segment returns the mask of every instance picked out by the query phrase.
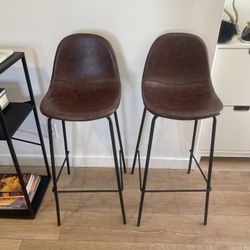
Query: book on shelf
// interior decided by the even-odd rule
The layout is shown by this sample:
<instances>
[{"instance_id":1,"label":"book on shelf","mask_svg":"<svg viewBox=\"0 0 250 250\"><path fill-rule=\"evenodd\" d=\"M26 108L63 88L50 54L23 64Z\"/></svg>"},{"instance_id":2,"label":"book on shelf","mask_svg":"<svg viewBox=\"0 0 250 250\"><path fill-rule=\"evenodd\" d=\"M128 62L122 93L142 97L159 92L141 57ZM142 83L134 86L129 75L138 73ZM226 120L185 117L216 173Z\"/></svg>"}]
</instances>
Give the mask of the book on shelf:
<instances>
[{"instance_id":1,"label":"book on shelf","mask_svg":"<svg viewBox=\"0 0 250 250\"><path fill-rule=\"evenodd\" d=\"M15 174L1 174L0 177L0 209L27 209L27 206L25 198L23 194L20 182L18 176ZM23 178L30 201L34 200L33 199L40 182L41 178L39 175L29 174L23 174Z\"/></svg>"},{"instance_id":2,"label":"book on shelf","mask_svg":"<svg viewBox=\"0 0 250 250\"><path fill-rule=\"evenodd\" d=\"M12 50L4 49L0 49L0 63L2 63L4 61L14 53L14 51Z\"/></svg>"},{"instance_id":3,"label":"book on shelf","mask_svg":"<svg viewBox=\"0 0 250 250\"><path fill-rule=\"evenodd\" d=\"M7 97L6 90L4 88L0 88L0 106L2 110L8 106L9 102Z\"/></svg>"},{"instance_id":4,"label":"book on shelf","mask_svg":"<svg viewBox=\"0 0 250 250\"><path fill-rule=\"evenodd\" d=\"M0 197L5 197L22 195L22 190L20 182L17 174L0 174ZM22 176L26 187L30 186L31 174L23 174Z\"/></svg>"}]
</instances>

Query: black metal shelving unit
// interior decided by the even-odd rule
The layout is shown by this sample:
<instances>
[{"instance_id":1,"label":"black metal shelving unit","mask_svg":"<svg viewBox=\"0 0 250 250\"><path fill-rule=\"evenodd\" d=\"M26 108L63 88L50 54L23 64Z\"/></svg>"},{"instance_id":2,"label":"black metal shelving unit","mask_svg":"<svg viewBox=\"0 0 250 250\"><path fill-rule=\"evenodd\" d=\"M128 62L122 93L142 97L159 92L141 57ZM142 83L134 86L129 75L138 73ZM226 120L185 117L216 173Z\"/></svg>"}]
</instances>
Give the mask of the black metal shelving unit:
<instances>
[{"instance_id":1,"label":"black metal shelving unit","mask_svg":"<svg viewBox=\"0 0 250 250\"><path fill-rule=\"evenodd\" d=\"M11 102L4 110L0 110L0 140L6 141L13 161L14 167L18 176L21 186L23 194L27 204L27 209L0 209L0 217L17 218L34 218L49 184L51 176L50 172L43 139L39 120L34 97L25 56L24 52L14 52L12 55L0 64L0 74L1 74L18 61L21 60L29 94L30 100L26 102L20 103ZM34 197L31 203L27 191L26 186L22 177L22 172L15 151L12 140L16 140L35 145L41 146L42 151L47 175L41 175L41 180L37 189ZM27 117L33 110L38 134L40 142L34 142L14 137L15 133Z\"/></svg>"}]
</instances>

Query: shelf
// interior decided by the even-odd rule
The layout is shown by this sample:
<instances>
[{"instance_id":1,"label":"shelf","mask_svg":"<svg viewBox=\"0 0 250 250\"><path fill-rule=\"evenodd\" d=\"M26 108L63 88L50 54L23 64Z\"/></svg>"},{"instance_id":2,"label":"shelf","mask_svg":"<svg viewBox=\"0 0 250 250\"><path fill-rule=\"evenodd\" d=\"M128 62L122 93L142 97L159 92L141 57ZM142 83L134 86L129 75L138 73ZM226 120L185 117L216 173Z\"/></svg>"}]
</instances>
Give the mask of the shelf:
<instances>
[{"instance_id":1,"label":"shelf","mask_svg":"<svg viewBox=\"0 0 250 250\"><path fill-rule=\"evenodd\" d=\"M5 218L22 218L33 219L35 216L41 203L45 193L50 181L50 177L48 176L41 176L41 180L37 189L34 197L31 204L32 208L32 212L27 209L0 209L0 217ZM33 215L32 213L33 211Z\"/></svg>"},{"instance_id":2,"label":"shelf","mask_svg":"<svg viewBox=\"0 0 250 250\"><path fill-rule=\"evenodd\" d=\"M26 61L25 56L23 52L15 52L5 60L0 63L0 75L18 61L21 60L25 76L30 99L26 102L20 103L15 102L11 102L4 110L0 110L0 140L4 140L8 142L7 145L8 145L15 169L19 179L22 178L22 173L20 165L18 161L12 141L13 136L24 121L27 117L31 111L33 111L39 138L41 143L36 143L25 140L20 140L27 143L32 143L40 146L43 154L44 160L47 176L43 175L40 182L34 197L31 203L30 208L20 209L9 209L5 208L0 210L0 217L11 218L22 218L33 219L37 212L46 191L50 181L50 172L44 143L36 106L33 92ZM5 126L6 130L3 130Z\"/></svg>"},{"instance_id":3,"label":"shelf","mask_svg":"<svg viewBox=\"0 0 250 250\"><path fill-rule=\"evenodd\" d=\"M232 40L226 43L221 44L217 44L217 49L249 49L250 47L250 43L242 42L239 38L235 36Z\"/></svg>"},{"instance_id":4,"label":"shelf","mask_svg":"<svg viewBox=\"0 0 250 250\"><path fill-rule=\"evenodd\" d=\"M0 74L2 73L15 63L19 60L24 56L24 53L22 52L14 52L13 54L1 63L0 64Z\"/></svg>"},{"instance_id":5,"label":"shelf","mask_svg":"<svg viewBox=\"0 0 250 250\"><path fill-rule=\"evenodd\" d=\"M26 102L24 103L11 103L3 110L3 114L6 124L10 137L12 137L32 110L33 108L33 106L31 102ZM6 140L6 137L4 133L2 125L0 123L0 140Z\"/></svg>"}]
</instances>

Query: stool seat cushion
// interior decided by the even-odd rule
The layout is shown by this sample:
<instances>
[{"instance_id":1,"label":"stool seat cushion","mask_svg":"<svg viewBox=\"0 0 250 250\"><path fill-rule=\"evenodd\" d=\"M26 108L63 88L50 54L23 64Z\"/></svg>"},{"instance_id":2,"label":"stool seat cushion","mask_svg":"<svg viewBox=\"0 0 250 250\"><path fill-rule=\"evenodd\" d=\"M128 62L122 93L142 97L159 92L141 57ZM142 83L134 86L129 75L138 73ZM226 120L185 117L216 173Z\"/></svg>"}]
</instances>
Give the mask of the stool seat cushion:
<instances>
[{"instance_id":1,"label":"stool seat cushion","mask_svg":"<svg viewBox=\"0 0 250 250\"><path fill-rule=\"evenodd\" d=\"M157 38L150 49L145 65L142 81L142 95L145 107L152 113L162 117L183 120L190 120L206 118L218 115L223 107L222 103L214 91L210 76L207 49L205 43L197 36L193 34L183 33L168 33Z\"/></svg>"},{"instance_id":2,"label":"stool seat cushion","mask_svg":"<svg viewBox=\"0 0 250 250\"><path fill-rule=\"evenodd\" d=\"M149 111L154 114L163 117L172 119L187 120L201 119L210 117L218 115L222 109L222 103L215 93L211 84L207 85L201 82L197 82L178 84L178 85L170 83L164 83L157 81L145 81L142 89L143 95L144 104Z\"/></svg>"},{"instance_id":3,"label":"stool seat cushion","mask_svg":"<svg viewBox=\"0 0 250 250\"><path fill-rule=\"evenodd\" d=\"M111 115L118 107L120 100L120 83L115 80L103 79L98 81L88 82L73 84L69 82L61 81L52 85L45 96L41 104L41 110L44 115L51 118L70 121L86 121L98 119L106 117ZM54 89L53 86L57 86Z\"/></svg>"},{"instance_id":4,"label":"stool seat cushion","mask_svg":"<svg viewBox=\"0 0 250 250\"><path fill-rule=\"evenodd\" d=\"M49 118L58 119L68 121L86 121L104 118L115 112L119 105L121 93L121 85L118 67L115 55L111 44L104 38L96 34L80 33L65 37L59 44L55 57L51 81L48 91L42 101L40 108L42 113Z\"/></svg>"}]
</instances>

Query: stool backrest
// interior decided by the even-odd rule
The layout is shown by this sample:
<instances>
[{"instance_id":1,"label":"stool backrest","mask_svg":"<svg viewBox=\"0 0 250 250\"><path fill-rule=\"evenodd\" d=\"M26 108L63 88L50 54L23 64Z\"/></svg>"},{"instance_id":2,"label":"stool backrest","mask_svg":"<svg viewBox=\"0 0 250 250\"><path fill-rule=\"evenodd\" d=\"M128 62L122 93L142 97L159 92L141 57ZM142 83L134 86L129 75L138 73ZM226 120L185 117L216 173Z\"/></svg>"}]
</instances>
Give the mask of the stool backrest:
<instances>
[{"instance_id":1,"label":"stool backrest","mask_svg":"<svg viewBox=\"0 0 250 250\"><path fill-rule=\"evenodd\" d=\"M57 51L55 57L53 70L51 84L55 81L56 83L65 81L74 84L91 83L91 81L103 80L107 79L112 80L110 79L119 80L119 73L115 55L111 45L107 40L100 36L95 34L84 34L74 34L66 37L62 40L58 46Z\"/></svg>"},{"instance_id":2,"label":"stool backrest","mask_svg":"<svg viewBox=\"0 0 250 250\"><path fill-rule=\"evenodd\" d=\"M142 82L148 81L172 84L180 84L196 82L205 83L210 83L210 74L207 51L205 43L196 35L185 33L168 33L157 38L154 42L148 54L144 70Z\"/></svg>"}]
</instances>

